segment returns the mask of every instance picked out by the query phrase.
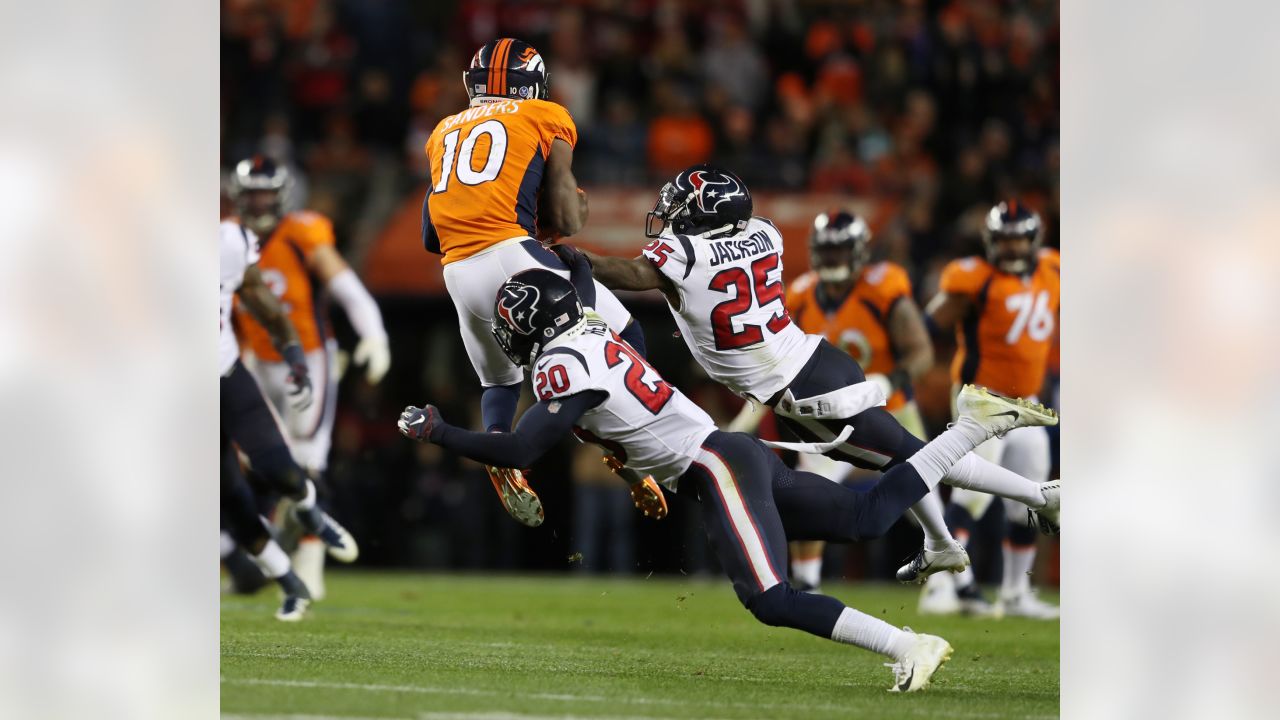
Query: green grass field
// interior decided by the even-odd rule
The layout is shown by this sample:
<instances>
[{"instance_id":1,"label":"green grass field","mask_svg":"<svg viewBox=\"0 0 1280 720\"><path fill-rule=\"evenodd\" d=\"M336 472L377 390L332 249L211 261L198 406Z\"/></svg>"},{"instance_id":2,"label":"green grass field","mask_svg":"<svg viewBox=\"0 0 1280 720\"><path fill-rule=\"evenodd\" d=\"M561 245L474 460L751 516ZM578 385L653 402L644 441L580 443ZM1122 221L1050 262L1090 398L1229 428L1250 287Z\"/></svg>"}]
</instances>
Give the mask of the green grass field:
<instances>
[{"instance_id":1,"label":"green grass field","mask_svg":"<svg viewBox=\"0 0 1280 720\"><path fill-rule=\"evenodd\" d=\"M989 621L917 616L915 589L877 585L829 585L825 590L850 605L894 623L947 637L956 653L926 691L905 696L887 693L893 675L878 655L792 631L762 626L737 603L727 580L480 576L330 572L327 598L297 625L274 620L275 590L250 598L224 598L221 608L221 708L227 718L385 718L493 720L512 718L1045 718L1059 715L1059 624L1018 620Z\"/></svg>"}]
</instances>

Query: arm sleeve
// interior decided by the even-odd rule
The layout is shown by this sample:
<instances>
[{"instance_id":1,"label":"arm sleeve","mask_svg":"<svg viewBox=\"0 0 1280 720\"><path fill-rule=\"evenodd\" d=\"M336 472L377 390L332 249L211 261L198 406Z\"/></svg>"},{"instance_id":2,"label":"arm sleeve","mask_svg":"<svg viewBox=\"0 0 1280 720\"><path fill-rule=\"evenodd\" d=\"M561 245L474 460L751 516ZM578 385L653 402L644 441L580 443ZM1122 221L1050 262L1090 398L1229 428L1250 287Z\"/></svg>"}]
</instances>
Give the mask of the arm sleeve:
<instances>
[{"instance_id":1,"label":"arm sleeve","mask_svg":"<svg viewBox=\"0 0 1280 720\"><path fill-rule=\"evenodd\" d=\"M578 140L578 134L575 123L566 109L558 104L550 101L543 101L546 111L540 119L539 124L541 131L541 151L544 158L549 155L552 143L556 139L560 139L569 144L571 148L575 147Z\"/></svg>"},{"instance_id":2,"label":"arm sleeve","mask_svg":"<svg viewBox=\"0 0 1280 720\"><path fill-rule=\"evenodd\" d=\"M293 222L297 231L290 234L297 246L308 259L318 246L327 246L334 247L336 243L332 222L327 218L317 213L308 211L302 211L292 215L289 219Z\"/></svg>"},{"instance_id":3,"label":"arm sleeve","mask_svg":"<svg viewBox=\"0 0 1280 720\"><path fill-rule=\"evenodd\" d=\"M607 395L601 391L590 390L567 397L538 403L525 412L512 433L493 433L468 431L445 423L432 436L431 441L455 453L485 464L500 467L522 468L530 466L566 434L581 415L604 400Z\"/></svg>"},{"instance_id":4,"label":"arm sleeve","mask_svg":"<svg viewBox=\"0 0 1280 720\"><path fill-rule=\"evenodd\" d=\"M984 263L979 262L977 258L972 257L953 261L945 267L939 281L939 290L954 295L973 295L977 293L985 279Z\"/></svg>"},{"instance_id":5,"label":"arm sleeve","mask_svg":"<svg viewBox=\"0 0 1280 720\"><path fill-rule=\"evenodd\" d=\"M387 337L380 311L375 301L361 282L353 270L347 269L332 278L328 284L328 288L333 297L343 306L344 311L360 338L377 337Z\"/></svg>"},{"instance_id":6,"label":"arm sleeve","mask_svg":"<svg viewBox=\"0 0 1280 720\"><path fill-rule=\"evenodd\" d=\"M678 286L688 275L694 260L692 256L693 250L691 243L688 239L682 236L671 236L665 235L653 240L642 249L642 256L647 260L661 273L665 275Z\"/></svg>"}]
</instances>

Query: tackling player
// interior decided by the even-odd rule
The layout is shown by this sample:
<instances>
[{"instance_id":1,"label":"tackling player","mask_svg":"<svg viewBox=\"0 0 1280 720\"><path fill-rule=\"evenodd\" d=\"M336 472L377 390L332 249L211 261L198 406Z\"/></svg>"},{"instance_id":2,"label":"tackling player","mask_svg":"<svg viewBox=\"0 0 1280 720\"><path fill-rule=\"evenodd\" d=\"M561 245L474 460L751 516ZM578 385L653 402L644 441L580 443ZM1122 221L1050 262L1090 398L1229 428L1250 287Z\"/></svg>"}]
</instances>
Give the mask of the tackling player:
<instances>
[{"instance_id":1,"label":"tackling player","mask_svg":"<svg viewBox=\"0 0 1280 720\"><path fill-rule=\"evenodd\" d=\"M947 265L940 280L940 293L928 304L927 313L940 330L957 330L957 351L950 366L954 384L979 383L1011 396L1035 400L1043 384L1048 356L1055 338L1060 299L1060 259L1058 251L1040 248L1041 224L1039 215L1015 199L995 205L987 215L983 237L987 256L958 259ZM1038 599L1029 585L1035 554L1035 533L1021 504L1006 499L1007 531L1003 546L1004 571L998 603L993 608L982 597L970 568L955 578L932 578L920 601L921 612L949 613L959 610L976 614L1003 614L1049 620L1059 616L1059 609ZM985 443L975 452L1023 476L1038 481L1048 480L1050 468L1049 439L1043 430L1028 428ZM975 519L981 518L990 507L991 496L959 490L953 492L950 515L961 539L967 541Z\"/></svg>"},{"instance_id":2,"label":"tackling player","mask_svg":"<svg viewBox=\"0 0 1280 720\"><path fill-rule=\"evenodd\" d=\"M310 377L315 378L318 400L303 408L288 402L290 366L273 345L268 329L239 307L235 317L238 334L248 350L244 362L282 419L295 460L317 479L326 471L336 411L338 376L336 365L337 347L327 313L328 297L338 302L360 339L353 353L353 363L366 366L365 380L374 385L382 380L391 362L388 340L379 308L358 277L336 249L332 222L315 211L284 212L284 199L293 181L285 165L259 154L237 163L232 179L237 212L242 222L264 240L258 265L263 280L283 306L300 339ZM324 597L323 576L324 553L314 537L301 537L293 559L316 601Z\"/></svg>"},{"instance_id":3,"label":"tackling player","mask_svg":"<svg viewBox=\"0 0 1280 720\"><path fill-rule=\"evenodd\" d=\"M509 431L514 417L524 373L496 346L489 328L495 293L513 273L532 268L547 268L567 277L568 271L535 237L571 236L580 230L588 217L587 195L578 188L571 167L578 136L574 121L563 107L548 100L548 74L541 56L529 43L504 37L486 44L476 52L463 76L470 107L439 122L426 143L432 185L423 205L422 236L426 250L442 255L444 282L457 311L464 347L482 385L482 423L489 432ZM541 525L544 515L540 500L518 469L488 466L489 475L508 513L528 526ZM643 334L619 301L601 286L599 311L607 323L643 355ZM653 510L663 497L652 480L630 476L633 494L642 510Z\"/></svg>"},{"instance_id":4,"label":"tackling player","mask_svg":"<svg viewBox=\"0 0 1280 720\"><path fill-rule=\"evenodd\" d=\"M349 563L359 555L356 543L348 532L316 506L315 486L295 461L258 386L239 359L239 347L231 325L233 297L238 293L247 308L268 328L271 339L289 367L290 403L302 408L312 403L309 373L298 335L262 278L256 265L259 255L257 237L232 221L220 225L220 337L219 341L221 424L221 505L231 538L252 557L265 576L277 580L286 597L275 617L288 621L300 620L312 596L294 573L288 557L275 541L257 511L253 496L240 472L239 460L232 443L247 455L254 471L265 479L273 489L295 501L293 513L298 522L325 542L334 558Z\"/></svg>"},{"instance_id":5,"label":"tackling player","mask_svg":"<svg viewBox=\"0 0 1280 720\"><path fill-rule=\"evenodd\" d=\"M830 444L850 424L854 435L823 454L868 469L887 470L901 464L924 444L882 408L886 396L881 385L868 381L855 360L818 335L807 334L794 325L785 307L782 274L783 238L769 220L752 216L752 201L746 186L732 173L702 164L684 170L661 190L658 201L646 219L646 236L654 240L633 260L587 254L599 281L614 289L661 291L693 356L712 378L751 402L768 405L790 430L801 438ZM1038 509L1045 532L1057 532L1058 485L1033 483L977 456L966 456L948 471L948 483L1019 500ZM929 575L943 570L958 571L969 565L966 551L949 536L939 500L930 494L915 510L927 537L925 547L896 574L902 582L922 582ZM563 247L565 255L579 251Z\"/></svg>"},{"instance_id":6,"label":"tackling player","mask_svg":"<svg viewBox=\"0 0 1280 720\"><path fill-rule=\"evenodd\" d=\"M522 467L536 460L571 430L607 448L638 471L652 474L668 489L698 499L706 533L741 602L761 623L797 629L881 653L894 660L894 691L911 692L927 686L934 672L952 654L951 646L941 638L899 630L884 621L845 606L835 598L795 591L778 569L784 566L787 537L848 542L877 536L940 481L948 468L984 440L1018 426L1056 424L1056 415L1032 403L1004 398L967 386L959 399L962 417L951 428L890 471L868 493L857 492L808 473L789 470L762 442L746 434L720 432L706 413L666 381L637 352L583 305L591 306L593 283L582 283L582 301L571 283L550 270L536 269L519 272L501 286L493 308L492 335L513 363L530 367L538 403L524 414L513 433L469 432L446 423L435 406L405 408L397 425L410 438L436 443L460 455L499 466Z\"/></svg>"}]
</instances>

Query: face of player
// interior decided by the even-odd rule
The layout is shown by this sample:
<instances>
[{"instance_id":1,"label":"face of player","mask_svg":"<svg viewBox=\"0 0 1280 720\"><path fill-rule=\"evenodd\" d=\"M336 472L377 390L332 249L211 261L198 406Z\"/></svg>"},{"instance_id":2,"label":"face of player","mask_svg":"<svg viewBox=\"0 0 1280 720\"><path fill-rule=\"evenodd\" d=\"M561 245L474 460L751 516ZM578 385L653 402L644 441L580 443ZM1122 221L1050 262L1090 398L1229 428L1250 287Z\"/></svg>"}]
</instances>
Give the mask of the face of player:
<instances>
[{"instance_id":1,"label":"face of player","mask_svg":"<svg viewBox=\"0 0 1280 720\"><path fill-rule=\"evenodd\" d=\"M999 268L1008 272L1024 272L1029 269L1031 260L1032 242L1030 238L1024 237L997 237L993 239L995 251L995 262Z\"/></svg>"},{"instance_id":2,"label":"face of player","mask_svg":"<svg viewBox=\"0 0 1280 720\"><path fill-rule=\"evenodd\" d=\"M832 283L842 283L848 281L852 276L852 268L854 257L854 250L852 246L845 245L843 246L834 246L820 247L815 250L816 270L819 277L822 281Z\"/></svg>"},{"instance_id":3,"label":"face of player","mask_svg":"<svg viewBox=\"0 0 1280 720\"><path fill-rule=\"evenodd\" d=\"M245 222L251 229L260 234L265 233L273 228L279 222L279 193L275 190L247 190L242 200Z\"/></svg>"}]
</instances>

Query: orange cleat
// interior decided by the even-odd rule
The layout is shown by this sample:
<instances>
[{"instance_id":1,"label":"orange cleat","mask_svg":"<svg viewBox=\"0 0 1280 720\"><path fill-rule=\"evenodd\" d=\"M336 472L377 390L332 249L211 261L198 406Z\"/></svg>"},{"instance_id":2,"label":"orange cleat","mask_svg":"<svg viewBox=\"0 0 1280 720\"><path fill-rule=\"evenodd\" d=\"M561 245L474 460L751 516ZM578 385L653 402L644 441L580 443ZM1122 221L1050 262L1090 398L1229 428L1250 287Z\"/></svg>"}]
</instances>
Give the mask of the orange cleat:
<instances>
[{"instance_id":1,"label":"orange cleat","mask_svg":"<svg viewBox=\"0 0 1280 720\"><path fill-rule=\"evenodd\" d=\"M610 469L628 482L633 502L636 508L646 517L659 521L668 515L668 506L661 489L651 475L640 476L635 471L628 468L613 455L607 454L602 459Z\"/></svg>"},{"instance_id":2,"label":"orange cleat","mask_svg":"<svg viewBox=\"0 0 1280 720\"><path fill-rule=\"evenodd\" d=\"M537 494L527 483L521 470L487 466L485 467L506 511L517 521L529 527L538 527L544 522L544 510Z\"/></svg>"}]
</instances>

